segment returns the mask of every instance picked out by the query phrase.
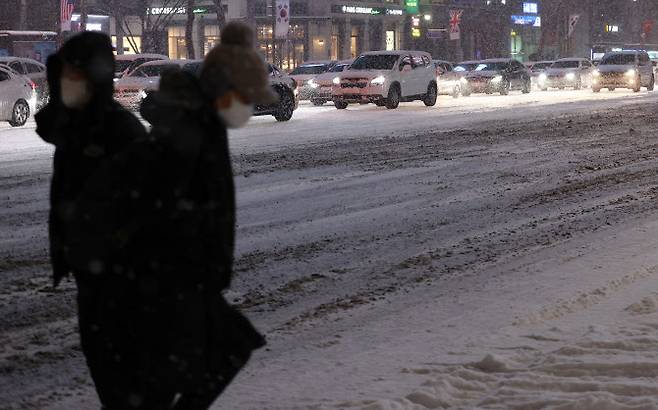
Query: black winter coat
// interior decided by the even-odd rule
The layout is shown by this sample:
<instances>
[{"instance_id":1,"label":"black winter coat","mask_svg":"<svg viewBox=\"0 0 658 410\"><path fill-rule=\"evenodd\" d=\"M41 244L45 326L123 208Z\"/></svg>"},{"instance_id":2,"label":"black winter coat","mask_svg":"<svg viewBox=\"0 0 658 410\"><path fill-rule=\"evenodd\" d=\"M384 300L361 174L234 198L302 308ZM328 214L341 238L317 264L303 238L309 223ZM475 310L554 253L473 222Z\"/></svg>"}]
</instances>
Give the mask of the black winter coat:
<instances>
[{"instance_id":1,"label":"black winter coat","mask_svg":"<svg viewBox=\"0 0 658 410\"><path fill-rule=\"evenodd\" d=\"M244 316L228 305L220 293L230 285L235 231L235 197L226 130L203 97L197 81L190 73L177 72L163 75L160 86L176 88L169 93L160 91L150 95L142 104L142 116L153 125L150 137L132 144L119 155L99 168L89 180L77 201L74 213L77 222L72 227L79 241L72 259L77 266L101 260L112 263L101 268L105 274L122 276L134 282L124 297L135 301L134 321L135 345L148 346L148 354L135 355L144 358L139 370L145 380L156 375L158 383L173 385L179 391L189 391L202 386L215 385L220 375L226 385L248 359L252 351L264 345L265 341Z\"/></svg>"},{"instance_id":2,"label":"black winter coat","mask_svg":"<svg viewBox=\"0 0 658 410\"><path fill-rule=\"evenodd\" d=\"M103 53L107 49L104 39L94 33L86 33L70 45L48 59L47 67L48 81L51 92L50 101L36 116L37 133L45 141L55 145L54 166L51 186L49 228L50 250L53 269L53 278L55 286L71 271L86 271L93 270L95 266L88 266L75 269L68 260L68 254L72 245L72 238L69 229L72 219L72 207L88 178L101 164L123 150L126 145L136 139L145 138L147 132L136 117L117 104L112 98L113 88L111 49L109 59ZM71 59L71 55L76 55L75 62L87 75L93 94L91 103L83 110L68 109L61 103L60 80L63 58ZM102 66L104 70L98 70L97 65L104 57L107 61Z\"/></svg>"}]
</instances>

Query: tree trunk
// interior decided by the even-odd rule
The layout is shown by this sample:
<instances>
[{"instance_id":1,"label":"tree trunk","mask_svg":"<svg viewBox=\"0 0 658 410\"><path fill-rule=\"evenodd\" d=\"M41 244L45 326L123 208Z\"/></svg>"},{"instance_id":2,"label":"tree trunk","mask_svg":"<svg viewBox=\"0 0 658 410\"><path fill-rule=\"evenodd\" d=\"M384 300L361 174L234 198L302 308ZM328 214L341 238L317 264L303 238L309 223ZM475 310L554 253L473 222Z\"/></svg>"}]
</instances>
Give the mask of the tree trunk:
<instances>
[{"instance_id":1,"label":"tree trunk","mask_svg":"<svg viewBox=\"0 0 658 410\"><path fill-rule=\"evenodd\" d=\"M87 0L80 0L80 31L86 31L87 27L88 12L87 7Z\"/></svg>"},{"instance_id":2,"label":"tree trunk","mask_svg":"<svg viewBox=\"0 0 658 410\"><path fill-rule=\"evenodd\" d=\"M222 4L222 0L213 0L213 4L214 4L217 10L217 22L220 32L224 27L226 24L226 17L224 11L223 5Z\"/></svg>"},{"instance_id":3,"label":"tree trunk","mask_svg":"<svg viewBox=\"0 0 658 410\"><path fill-rule=\"evenodd\" d=\"M194 8L195 0L187 0L186 9L186 14L187 18L186 23L185 36L187 52L187 58L192 59L196 58L195 54L194 39L193 33L194 27L194 22L195 16L193 12Z\"/></svg>"}]
</instances>

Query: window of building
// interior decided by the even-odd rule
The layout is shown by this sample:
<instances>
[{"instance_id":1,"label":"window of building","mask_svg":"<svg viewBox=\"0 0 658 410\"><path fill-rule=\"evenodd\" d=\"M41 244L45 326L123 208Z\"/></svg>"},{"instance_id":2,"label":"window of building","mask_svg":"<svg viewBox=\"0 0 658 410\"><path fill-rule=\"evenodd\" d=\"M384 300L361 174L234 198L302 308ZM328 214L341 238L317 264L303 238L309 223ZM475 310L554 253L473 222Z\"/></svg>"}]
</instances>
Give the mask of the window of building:
<instances>
[{"instance_id":1,"label":"window of building","mask_svg":"<svg viewBox=\"0 0 658 410\"><path fill-rule=\"evenodd\" d=\"M187 49L185 37L185 27L170 27L168 30L168 52L170 59L188 59Z\"/></svg>"},{"instance_id":2,"label":"window of building","mask_svg":"<svg viewBox=\"0 0 658 410\"><path fill-rule=\"evenodd\" d=\"M278 40L274 43L271 25L258 25L256 32L257 32L258 41L262 54L266 57L268 61L286 71L292 70L304 61L305 57L305 26L300 24L294 24L290 26L288 38L284 40Z\"/></svg>"},{"instance_id":3,"label":"window of building","mask_svg":"<svg viewBox=\"0 0 658 410\"><path fill-rule=\"evenodd\" d=\"M387 30L386 33L386 50L388 51L392 51L396 49L396 34L394 30Z\"/></svg>"},{"instance_id":4,"label":"window of building","mask_svg":"<svg viewBox=\"0 0 658 410\"><path fill-rule=\"evenodd\" d=\"M123 54L127 55L134 54L139 54L141 49L141 36L124 36L123 43ZM117 43L117 39L116 35L111 37L113 47L116 51Z\"/></svg>"},{"instance_id":5,"label":"window of building","mask_svg":"<svg viewBox=\"0 0 658 410\"><path fill-rule=\"evenodd\" d=\"M220 41L220 31L218 26L204 26L204 55L207 55Z\"/></svg>"}]
</instances>

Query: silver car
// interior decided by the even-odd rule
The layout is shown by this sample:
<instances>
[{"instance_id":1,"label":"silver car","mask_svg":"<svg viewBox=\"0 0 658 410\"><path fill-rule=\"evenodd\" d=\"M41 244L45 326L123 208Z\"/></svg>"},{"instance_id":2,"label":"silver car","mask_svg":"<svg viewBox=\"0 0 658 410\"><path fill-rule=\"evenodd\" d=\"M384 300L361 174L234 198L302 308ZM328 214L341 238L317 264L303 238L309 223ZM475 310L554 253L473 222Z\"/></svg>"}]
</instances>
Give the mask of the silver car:
<instances>
[{"instance_id":1,"label":"silver car","mask_svg":"<svg viewBox=\"0 0 658 410\"><path fill-rule=\"evenodd\" d=\"M36 86L37 108L39 109L47 104L49 97L49 90L46 73L46 66L38 61L29 58L17 57L0 57L0 66L4 66L8 67L17 73L25 76L34 82Z\"/></svg>"},{"instance_id":2,"label":"silver car","mask_svg":"<svg viewBox=\"0 0 658 410\"><path fill-rule=\"evenodd\" d=\"M33 81L26 77L6 67L0 66L0 121L7 121L11 126L16 127L23 126L29 118L36 110L36 87Z\"/></svg>"},{"instance_id":3,"label":"silver car","mask_svg":"<svg viewBox=\"0 0 658 410\"><path fill-rule=\"evenodd\" d=\"M608 88L609 91L613 91L617 88L624 88L631 89L635 92L639 92L642 87L646 87L648 91L654 90L655 78L652 63L646 51L630 50L626 51L614 52L606 53L593 73L592 85L592 89L596 94L603 88Z\"/></svg>"},{"instance_id":4,"label":"silver car","mask_svg":"<svg viewBox=\"0 0 658 410\"><path fill-rule=\"evenodd\" d=\"M546 91L550 88L554 88L563 89L568 87L577 90L591 85L592 75L594 68L590 60L582 58L564 58L555 61L549 68L539 75L538 80L538 84L542 91Z\"/></svg>"}]
</instances>

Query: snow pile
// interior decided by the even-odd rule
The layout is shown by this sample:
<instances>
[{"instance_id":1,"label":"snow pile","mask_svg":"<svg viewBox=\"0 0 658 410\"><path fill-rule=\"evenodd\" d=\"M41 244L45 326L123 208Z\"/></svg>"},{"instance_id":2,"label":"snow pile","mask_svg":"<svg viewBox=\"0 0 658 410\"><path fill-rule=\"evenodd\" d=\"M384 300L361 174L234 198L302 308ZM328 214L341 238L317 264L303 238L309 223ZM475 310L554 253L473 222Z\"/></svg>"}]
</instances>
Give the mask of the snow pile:
<instances>
[{"instance_id":1,"label":"snow pile","mask_svg":"<svg viewBox=\"0 0 658 410\"><path fill-rule=\"evenodd\" d=\"M413 372L432 375L419 389L403 398L350 405L364 410L423 409L512 409L589 410L653 410L658 408L658 318L655 299L645 298L625 310L636 318L614 329L595 326L588 327L580 339L573 343L561 344L562 331L553 327L541 338L557 345L554 349L546 351L528 345L515 347L506 355L489 354L480 361L461 365L449 365L409 370Z\"/></svg>"}]
</instances>

